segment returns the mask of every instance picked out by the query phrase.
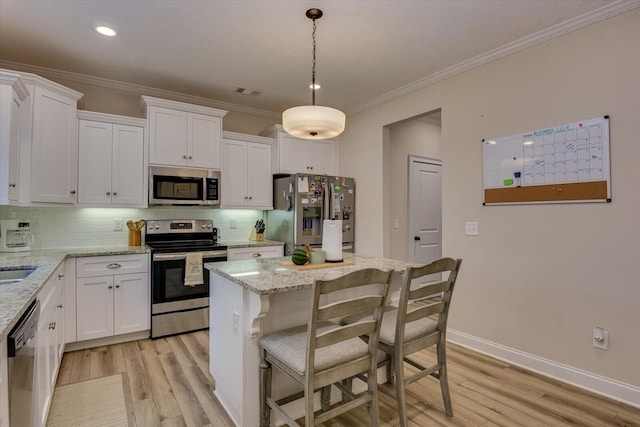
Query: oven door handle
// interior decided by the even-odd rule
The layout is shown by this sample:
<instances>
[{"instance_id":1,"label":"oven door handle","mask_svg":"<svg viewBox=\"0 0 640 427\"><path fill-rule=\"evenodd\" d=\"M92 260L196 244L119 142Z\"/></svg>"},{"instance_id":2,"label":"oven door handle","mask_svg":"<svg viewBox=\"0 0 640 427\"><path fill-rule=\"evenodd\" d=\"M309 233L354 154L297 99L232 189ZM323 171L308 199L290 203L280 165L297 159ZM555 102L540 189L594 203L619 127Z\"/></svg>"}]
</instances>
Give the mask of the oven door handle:
<instances>
[{"instance_id":1,"label":"oven door handle","mask_svg":"<svg viewBox=\"0 0 640 427\"><path fill-rule=\"evenodd\" d=\"M183 253L171 253L153 254L152 261L162 261L177 260L186 259L187 253L181 252ZM219 251L206 251L202 252L203 258L227 258L227 250L221 250Z\"/></svg>"}]
</instances>

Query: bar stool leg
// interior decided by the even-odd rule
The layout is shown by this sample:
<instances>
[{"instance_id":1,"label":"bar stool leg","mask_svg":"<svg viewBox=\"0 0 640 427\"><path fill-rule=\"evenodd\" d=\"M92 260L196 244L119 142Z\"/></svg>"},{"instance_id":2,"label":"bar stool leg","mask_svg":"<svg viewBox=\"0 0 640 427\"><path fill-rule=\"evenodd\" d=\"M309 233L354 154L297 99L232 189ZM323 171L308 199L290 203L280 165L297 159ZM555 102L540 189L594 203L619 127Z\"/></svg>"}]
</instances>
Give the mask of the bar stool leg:
<instances>
[{"instance_id":1,"label":"bar stool leg","mask_svg":"<svg viewBox=\"0 0 640 427\"><path fill-rule=\"evenodd\" d=\"M270 423L270 408L266 400L271 397L271 393L272 371L271 364L266 361L263 356L260 365L260 427L269 427Z\"/></svg>"}]
</instances>

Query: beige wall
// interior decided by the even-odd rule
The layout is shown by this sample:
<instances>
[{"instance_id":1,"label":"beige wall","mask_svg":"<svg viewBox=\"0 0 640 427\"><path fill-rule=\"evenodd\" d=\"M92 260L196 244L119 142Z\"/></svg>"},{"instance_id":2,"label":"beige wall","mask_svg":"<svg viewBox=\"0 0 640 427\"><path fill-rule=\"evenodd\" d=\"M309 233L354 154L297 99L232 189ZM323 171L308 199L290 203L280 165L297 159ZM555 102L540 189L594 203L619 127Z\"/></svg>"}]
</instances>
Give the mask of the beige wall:
<instances>
[{"instance_id":1,"label":"beige wall","mask_svg":"<svg viewBox=\"0 0 640 427\"><path fill-rule=\"evenodd\" d=\"M426 157L437 160L441 160L441 131L440 126L417 119L413 119L389 126L389 139L382 144L385 154L383 159L384 169L388 171L384 176L385 188L389 195L385 209L386 214L383 219L385 228L388 228L388 242L385 246L384 256L395 259L409 260L408 199L408 159L410 155ZM393 220L398 218L399 228L393 229Z\"/></svg>"},{"instance_id":2,"label":"beige wall","mask_svg":"<svg viewBox=\"0 0 640 427\"><path fill-rule=\"evenodd\" d=\"M51 78L53 80L65 86L83 93L83 97L80 102L80 109L84 110L142 118L146 118L146 111L140 109L141 93L137 93L85 83ZM279 119L270 118L233 111L228 111L223 120L223 130L256 135L275 124L280 123Z\"/></svg>"},{"instance_id":3,"label":"beige wall","mask_svg":"<svg viewBox=\"0 0 640 427\"><path fill-rule=\"evenodd\" d=\"M640 281L637 269L640 253L640 233L636 224L640 215L638 119L640 110L640 57L636 43L640 38L640 9L636 9L467 72L349 118L340 146L342 174L354 176L358 183L357 252L382 256L385 245L383 230L383 194L378 190L383 184L383 126L442 107L443 211L443 255L464 258L449 323L453 329L559 363L639 387L638 356L640 352ZM611 118L612 204L555 204L482 207L481 139L488 138L610 114ZM609 351L592 349L591 333L596 325L609 330ZM464 221L479 220L479 237L464 236Z\"/></svg>"}]
</instances>

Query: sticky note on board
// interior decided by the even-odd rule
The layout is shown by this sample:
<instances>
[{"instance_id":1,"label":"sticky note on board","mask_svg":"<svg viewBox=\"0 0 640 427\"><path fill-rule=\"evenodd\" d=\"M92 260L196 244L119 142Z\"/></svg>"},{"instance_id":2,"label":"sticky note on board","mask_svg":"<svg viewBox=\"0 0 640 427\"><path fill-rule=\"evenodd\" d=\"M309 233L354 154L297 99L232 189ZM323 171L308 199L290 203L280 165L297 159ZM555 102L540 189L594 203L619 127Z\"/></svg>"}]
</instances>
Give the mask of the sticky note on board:
<instances>
[{"instance_id":1,"label":"sticky note on board","mask_svg":"<svg viewBox=\"0 0 640 427\"><path fill-rule=\"evenodd\" d=\"M513 185L513 179L505 179L503 182L503 183L505 186L508 185Z\"/></svg>"}]
</instances>

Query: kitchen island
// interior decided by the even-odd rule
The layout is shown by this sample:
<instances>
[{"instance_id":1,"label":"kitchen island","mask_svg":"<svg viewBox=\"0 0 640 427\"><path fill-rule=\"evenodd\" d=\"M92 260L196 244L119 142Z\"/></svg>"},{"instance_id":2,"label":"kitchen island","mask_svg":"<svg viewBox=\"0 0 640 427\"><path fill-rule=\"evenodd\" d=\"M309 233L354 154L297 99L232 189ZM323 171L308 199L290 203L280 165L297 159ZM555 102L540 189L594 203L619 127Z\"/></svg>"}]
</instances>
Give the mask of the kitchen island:
<instances>
[{"instance_id":1,"label":"kitchen island","mask_svg":"<svg viewBox=\"0 0 640 427\"><path fill-rule=\"evenodd\" d=\"M330 268L299 270L289 263L288 257L204 264L211 274L210 289L210 371L215 380L215 394L238 426L253 427L259 425L259 372L260 354L257 342L262 335L307 322L311 303L311 285L315 279L333 279L351 272L367 268L376 268L387 271L393 270L400 273L413 264L401 261L379 258L360 256L344 253L346 264ZM273 397L278 398L294 391L300 391L293 382L276 369L273 373ZM399 288L400 279L399 273L394 280L393 288ZM291 408L296 413L299 408Z\"/></svg>"}]
</instances>

